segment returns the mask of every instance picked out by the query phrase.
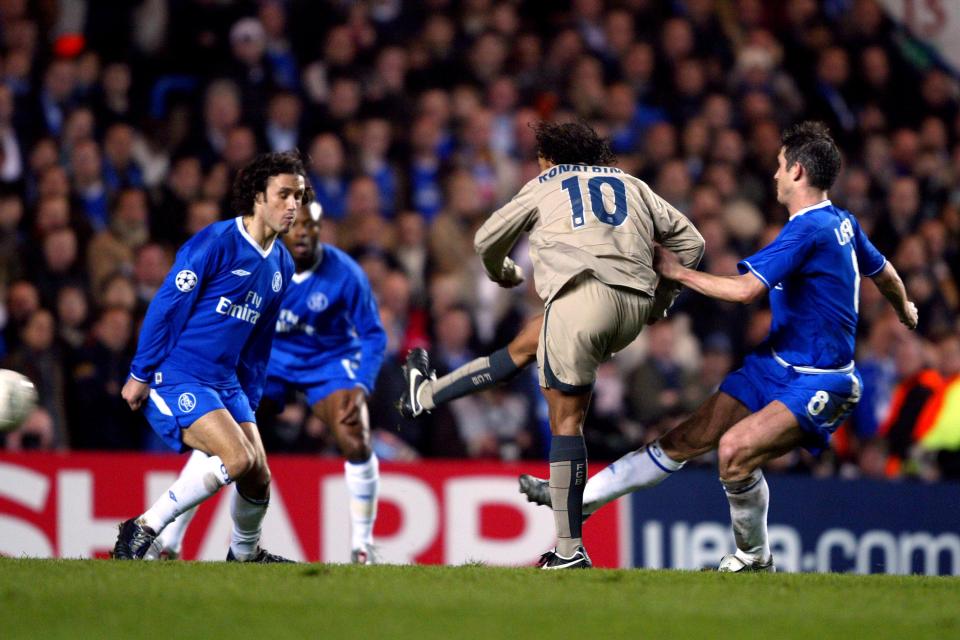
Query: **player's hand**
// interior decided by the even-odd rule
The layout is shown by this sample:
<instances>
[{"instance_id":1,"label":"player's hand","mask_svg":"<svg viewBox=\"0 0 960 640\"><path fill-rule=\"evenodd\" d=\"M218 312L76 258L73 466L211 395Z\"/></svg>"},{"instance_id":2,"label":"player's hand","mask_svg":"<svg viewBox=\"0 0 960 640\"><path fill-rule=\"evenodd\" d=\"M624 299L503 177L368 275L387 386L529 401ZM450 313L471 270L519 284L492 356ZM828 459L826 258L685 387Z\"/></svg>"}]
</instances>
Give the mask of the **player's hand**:
<instances>
[{"instance_id":1,"label":"player's hand","mask_svg":"<svg viewBox=\"0 0 960 640\"><path fill-rule=\"evenodd\" d=\"M918 321L918 311L915 304L911 301L907 301L903 309L898 313L900 321L911 330L917 329Z\"/></svg>"},{"instance_id":2,"label":"player's hand","mask_svg":"<svg viewBox=\"0 0 960 640\"><path fill-rule=\"evenodd\" d=\"M523 269L508 257L504 259L499 278L496 279L497 284L504 288L512 288L517 286L524 282L524 276Z\"/></svg>"},{"instance_id":3,"label":"player's hand","mask_svg":"<svg viewBox=\"0 0 960 640\"><path fill-rule=\"evenodd\" d=\"M150 391L150 387L148 383L139 381L130 376L125 384L121 392L121 396L128 404L133 411L140 409L148 396Z\"/></svg>"},{"instance_id":4,"label":"player's hand","mask_svg":"<svg viewBox=\"0 0 960 640\"><path fill-rule=\"evenodd\" d=\"M654 246L654 259L653 268L663 277L672 280L677 280L684 267L680 263L679 259L673 252L658 245Z\"/></svg>"}]
</instances>

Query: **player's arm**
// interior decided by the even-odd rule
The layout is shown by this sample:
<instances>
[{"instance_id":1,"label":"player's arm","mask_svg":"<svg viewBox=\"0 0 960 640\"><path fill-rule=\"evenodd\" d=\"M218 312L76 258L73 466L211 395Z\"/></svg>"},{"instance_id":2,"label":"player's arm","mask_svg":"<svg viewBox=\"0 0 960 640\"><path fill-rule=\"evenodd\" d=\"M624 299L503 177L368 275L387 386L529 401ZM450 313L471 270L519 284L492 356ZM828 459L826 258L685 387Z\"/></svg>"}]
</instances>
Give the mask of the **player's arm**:
<instances>
[{"instance_id":1,"label":"player's arm","mask_svg":"<svg viewBox=\"0 0 960 640\"><path fill-rule=\"evenodd\" d=\"M475 235L474 246L482 261L485 271L492 280L505 287L512 287L521 284L524 280L522 269L508 256L522 233L532 228L539 211L532 200L533 181L522 189L511 201L495 212L486 220Z\"/></svg>"},{"instance_id":2,"label":"player's arm","mask_svg":"<svg viewBox=\"0 0 960 640\"><path fill-rule=\"evenodd\" d=\"M891 263L887 261L879 272L871 277L878 288L895 310L901 322L911 330L916 329L918 322L918 311L914 303L908 299L907 293L901 278Z\"/></svg>"},{"instance_id":3,"label":"player's arm","mask_svg":"<svg viewBox=\"0 0 960 640\"><path fill-rule=\"evenodd\" d=\"M655 251L654 268L664 277L709 297L721 300L748 304L767 292L767 286L754 272L736 276L719 276L694 270L681 264L677 255L662 247L657 247Z\"/></svg>"},{"instance_id":4,"label":"player's arm","mask_svg":"<svg viewBox=\"0 0 960 640\"><path fill-rule=\"evenodd\" d=\"M360 367L356 373L358 381L364 388L365 392L369 395L372 391L381 367L387 343L387 335L380 321L379 311L366 276L357 268L357 280L351 300L351 316L361 342L361 356Z\"/></svg>"},{"instance_id":5,"label":"player's arm","mask_svg":"<svg viewBox=\"0 0 960 640\"><path fill-rule=\"evenodd\" d=\"M704 239L687 217L652 191L648 186L637 180L641 196L654 222L655 241L676 255L680 264L689 269L697 269L704 251ZM651 312L649 322L654 322L663 317L668 309L672 306L682 287L678 282L662 277L656 288L653 308Z\"/></svg>"},{"instance_id":6,"label":"player's arm","mask_svg":"<svg viewBox=\"0 0 960 640\"><path fill-rule=\"evenodd\" d=\"M132 409L137 410L145 400L149 392L150 380L155 370L170 353L192 312L197 299L209 275L212 252L216 250L208 244L198 241L184 245L178 253L174 264L150 304L141 327L136 353L131 364L129 378L121 393Z\"/></svg>"},{"instance_id":7,"label":"player's arm","mask_svg":"<svg viewBox=\"0 0 960 640\"><path fill-rule=\"evenodd\" d=\"M739 276L718 276L693 270L682 265L676 255L666 249L658 248L655 253L654 268L663 276L710 297L731 302L750 303L784 280L801 271L809 255L816 250L821 237L816 230L800 220L788 223L774 241L750 257L738 263Z\"/></svg>"},{"instance_id":8,"label":"player's arm","mask_svg":"<svg viewBox=\"0 0 960 640\"><path fill-rule=\"evenodd\" d=\"M852 218L855 236L855 248L858 264L862 273L872 279L884 296L896 311L901 322L911 330L916 328L918 321L918 312L914 303L909 300L902 280L894 267L875 247L863 231L856 219Z\"/></svg>"}]
</instances>

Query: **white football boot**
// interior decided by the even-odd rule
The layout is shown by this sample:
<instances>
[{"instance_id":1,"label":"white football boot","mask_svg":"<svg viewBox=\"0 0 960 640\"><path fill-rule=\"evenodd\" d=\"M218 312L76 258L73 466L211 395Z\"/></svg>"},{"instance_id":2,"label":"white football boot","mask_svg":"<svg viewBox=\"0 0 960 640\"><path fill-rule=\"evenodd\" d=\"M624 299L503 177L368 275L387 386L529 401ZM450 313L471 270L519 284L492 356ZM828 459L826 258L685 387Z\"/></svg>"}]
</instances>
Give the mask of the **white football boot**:
<instances>
[{"instance_id":1,"label":"white football boot","mask_svg":"<svg viewBox=\"0 0 960 640\"><path fill-rule=\"evenodd\" d=\"M717 571L722 572L776 572L772 556L764 563L757 561L749 563L745 561L735 554L727 554L722 558L718 567Z\"/></svg>"}]
</instances>

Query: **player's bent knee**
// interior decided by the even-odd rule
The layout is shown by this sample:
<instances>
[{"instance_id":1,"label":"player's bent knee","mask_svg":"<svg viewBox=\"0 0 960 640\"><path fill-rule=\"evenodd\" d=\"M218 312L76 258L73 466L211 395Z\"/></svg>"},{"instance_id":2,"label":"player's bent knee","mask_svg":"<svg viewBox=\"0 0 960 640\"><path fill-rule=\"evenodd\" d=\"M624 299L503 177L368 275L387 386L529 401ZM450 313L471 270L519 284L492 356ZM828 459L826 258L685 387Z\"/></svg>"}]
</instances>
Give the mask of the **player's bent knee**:
<instances>
[{"instance_id":1,"label":"player's bent knee","mask_svg":"<svg viewBox=\"0 0 960 640\"><path fill-rule=\"evenodd\" d=\"M252 480L260 487L265 490L270 486L272 479L272 474L269 468L265 463L257 465L250 475L253 476Z\"/></svg>"},{"instance_id":2,"label":"player's bent knee","mask_svg":"<svg viewBox=\"0 0 960 640\"><path fill-rule=\"evenodd\" d=\"M725 481L734 481L742 479L751 473L753 469L748 468L749 450L747 444L735 434L726 433L720 440L718 448L718 466L721 479Z\"/></svg>"},{"instance_id":3,"label":"player's bent knee","mask_svg":"<svg viewBox=\"0 0 960 640\"><path fill-rule=\"evenodd\" d=\"M244 477L252 471L257 465L257 455L252 445L246 444L238 448L226 456L222 458L228 474L235 480Z\"/></svg>"}]
</instances>

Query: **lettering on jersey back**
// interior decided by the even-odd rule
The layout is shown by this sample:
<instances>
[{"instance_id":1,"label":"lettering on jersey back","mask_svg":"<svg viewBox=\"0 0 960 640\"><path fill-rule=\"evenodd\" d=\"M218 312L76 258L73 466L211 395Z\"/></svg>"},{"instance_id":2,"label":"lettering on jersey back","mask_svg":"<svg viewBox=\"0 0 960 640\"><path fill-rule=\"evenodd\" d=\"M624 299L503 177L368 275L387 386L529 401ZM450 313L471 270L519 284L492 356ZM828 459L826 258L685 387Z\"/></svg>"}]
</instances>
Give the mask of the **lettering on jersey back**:
<instances>
[{"instance_id":1,"label":"lettering on jersey back","mask_svg":"<svg viewBox=\"0 0 960 640\"><path fill-rule=\"evenodd\" d=\"M845 219L838 228L834 228L835 235L841 247L847 244L853 239L854 233L852 226L852 224L849 219Z\"/></svg>"},{"instance_id":2,"label":"lettering on jersey back","mask_svg":"<svg viewBox=\"0 0 960 640\"><path fill-rule=\"evenodd\" d=\"M541 184L566 172L588 172L606 174L623 174L622 170L616 167L598 166L590 166L579 164L560 164L553 167L538 178L538 183Z\"/></svg>"}]
</instances>

